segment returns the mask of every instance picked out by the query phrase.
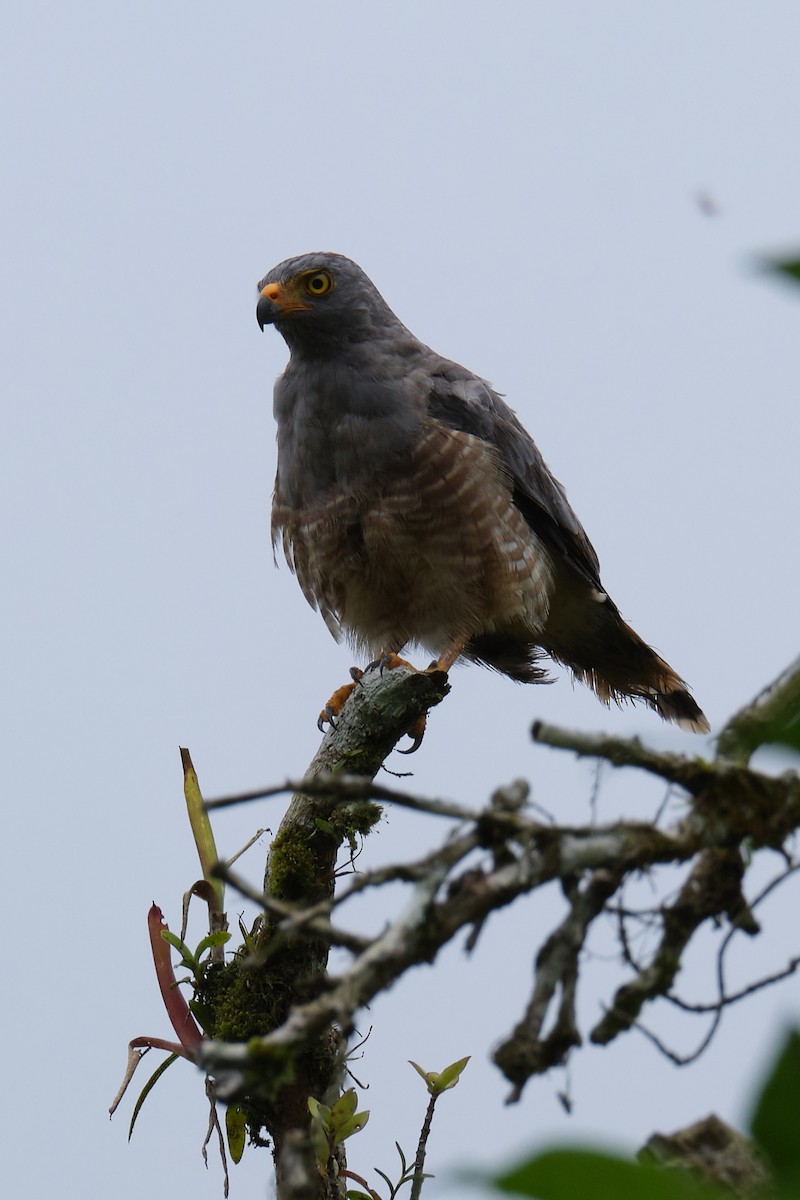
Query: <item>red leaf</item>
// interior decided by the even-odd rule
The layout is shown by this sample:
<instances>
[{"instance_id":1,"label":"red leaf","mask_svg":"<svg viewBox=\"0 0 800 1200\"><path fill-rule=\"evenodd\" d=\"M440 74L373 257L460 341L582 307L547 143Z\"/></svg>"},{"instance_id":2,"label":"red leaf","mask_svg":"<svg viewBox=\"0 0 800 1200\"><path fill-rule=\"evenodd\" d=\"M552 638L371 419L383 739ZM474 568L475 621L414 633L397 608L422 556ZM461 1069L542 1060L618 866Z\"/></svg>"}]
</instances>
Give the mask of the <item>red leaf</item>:
<instances>
[{"instance_id":1,"label":"red leaf","mask_svg":"<svg viewBox=\"0 0 800 1200\"><path fill-rule=\"evenodd\" d=\"M183 1047L188 1051L190 1056L194 1059L194 1051L201 1041L203 1036L189 1008L187 1001L178 986L171 962L171 948L161 935L162 929L168 928L157 905L153 904L148 915L148 928L156 973L163 1001L173 1028Z\"/></svg>"}]
</instances>

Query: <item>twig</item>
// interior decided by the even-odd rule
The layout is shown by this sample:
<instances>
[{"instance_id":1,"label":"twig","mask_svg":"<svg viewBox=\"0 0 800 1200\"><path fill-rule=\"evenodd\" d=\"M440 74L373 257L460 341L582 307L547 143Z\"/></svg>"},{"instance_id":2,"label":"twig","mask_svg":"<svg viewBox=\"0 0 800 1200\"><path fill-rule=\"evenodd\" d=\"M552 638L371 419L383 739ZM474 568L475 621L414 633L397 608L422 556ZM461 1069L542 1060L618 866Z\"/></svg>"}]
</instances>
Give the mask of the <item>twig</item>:
<instances>
[{"instance_id":1,"label":"twig","mask_svg":"<svg viewBox=\"0 0 800 1200\"><path fill-rule=\"evenodd\" d=\"M670 993L666 993L664 998L684 1012L702 1015L711 1012L716 1012L724 1007L728 1007L753 994L785 979L796 973L800 964L800 957L795 957L790 959L786 967L760 979L733 993L727 993L715 1002L703 1004L691 1004Z\"/></svg>"},{"instance_id":2,"label":"twig","mask_svg":"<svg viewBox=\"0 0 800 1200\"><path fill-rule=\"evenodd\" d=\"M419 1200L424 1180L424 1165L433 1116L437 1099L437 1094L433 1092L430 1096L421 1130L414 1163L413 1173L410 1196L409 1200Z\"/></svg>"},{"instance_id":3,"label":"twig","mask_svg":"<svg viewBox=\"0 0 800 1200\"><path fill-rule=\"evenodd\" d=\"M311 797L321 797L337 802L351 802L355 800L370 800L390 802L400 807L459 820L475 820L477 812L449 801L419 797L377 783L373 780L362 776L329 772L321 772L314 775L251 791L206 801L206 809L218 809L253 801L266 799L289 793L299 793Z\"/></svg>"}]
</instances>

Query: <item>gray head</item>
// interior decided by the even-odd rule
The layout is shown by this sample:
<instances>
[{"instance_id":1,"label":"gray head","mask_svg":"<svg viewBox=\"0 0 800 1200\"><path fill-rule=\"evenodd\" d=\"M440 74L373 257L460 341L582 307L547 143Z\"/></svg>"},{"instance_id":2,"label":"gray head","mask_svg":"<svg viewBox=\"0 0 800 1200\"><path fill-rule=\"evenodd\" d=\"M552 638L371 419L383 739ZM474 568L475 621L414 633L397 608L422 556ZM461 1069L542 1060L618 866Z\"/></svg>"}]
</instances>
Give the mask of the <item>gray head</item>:
<instances>
[{"instance_id":1,"label":"gray head","mask_svg":"<svg viewBox=\"0 0 800 1200\"><path fill-rule=\"evenodd\" d=\"M384 336L391 331L407 333L371 281L356 263L342 255L330 252L315 252L288 259L271 269L258 284L259 296L256 315L260 328L273 323L292 349L314 353L370 341Z\"/></svg>"}]
</instances>

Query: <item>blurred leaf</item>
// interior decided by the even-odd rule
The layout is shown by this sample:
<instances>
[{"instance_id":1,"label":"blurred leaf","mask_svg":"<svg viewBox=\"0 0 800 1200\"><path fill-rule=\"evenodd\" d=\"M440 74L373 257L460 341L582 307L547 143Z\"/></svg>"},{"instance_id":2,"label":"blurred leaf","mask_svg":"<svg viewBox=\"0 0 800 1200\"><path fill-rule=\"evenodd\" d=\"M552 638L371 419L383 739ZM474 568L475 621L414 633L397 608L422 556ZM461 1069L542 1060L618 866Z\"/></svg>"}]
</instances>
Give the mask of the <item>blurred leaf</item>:
<instances>
[{"instance_id":1,"label":"blurred leaf","mask_svg":"<svg viewBox=\"0 0 800 1200\"><path fill-rule=\"evenodd\" d=\"M779 275L796 286L800 286L800 257L791 257L779 259L768 259L764 260L767 270Z\"/></svg>"},{"instance_id":2,"label":"blurred leaf","mask_svg":"<svg viewBox=\"0 0 800 1200\"><path fill-rule=\"evenodd\" d=\"M759 746L766 744L779 744L800 751L800 659L793 663L749 704L732 717L719 736L718 751L720 756L746 762Z\"/></svg>"},{"instance_id":3,"label":"blurred leaf","mask_svg":"<svg viewBox=\"0 0 800 1200\"><path fill-rule=\"evenodd\" d=\"M323 1127L328 1128L330 1124L331 1114L331 1109L326 1105L321 1104L315 1097L309 1097L307 1101L307 1106L312 1119L319 1122Z\"/></svg>"},{"instance_id":4,"label":"blurred leaf","mask_svg":"<svg viewBox=\"0 0 800 1200\"><path fill-rule=\"evenodd\" d=\"M231 1157L234 1163L239 1163L243 1155L245 1144L246 1122L244 1110L238 1104L231 1104L226 1108L225 1119L227 1138Z\"/></svg>"},{"instance_id":5,"label":"blurred leaf","mask_svg":"<svg viewBox=\"0 0 800 1200\"><path fill-rule=\"evenodd\" d=\"M793 1030L787 1038L758 1100L751 1122L752 1134L768 1160L778 1184L800 1188L800 1034Z\"/></svg>"},{"instance_id":6,"label":"blurred leaf","mask_svg":"<svg viewBox=\"0 0 800 1200\"><path fill-rule=\"evenodd\" d=\"M342 841L341 837L330 822L330 821L320 817L315 817L314 819L316 827L321 831L335 838L339 841Z\"/></svg>"},{"instance_id":7,"label":"blurred leaf","mask_svg":"<svg viewBox=\"0 0 800 1200\"><path fill-rule=\"evenodd\" d=\"M307 1106L312 1119L311 1126L311 1140L318 1165L323 1172L326 1168L329 1156L331 1152L330 1131L331 1108L322 1104L315 1098L310 1096L307 1101Z\"/></svg>"},{"instance_id":8,"label":"blurred leaf","mask_svg":"<svg viewBox=\"0 0 800 1200\"><path fill-rule=\"evenodd\" d=\"M554 1150L542 1154L491 1181L501 1191L517 1195L535 1197L539 1200L718 1200L730 1194L697 1182L683 1170L638 1164L597 1152L582 1150Z\"/></svg>"}]
</instances>

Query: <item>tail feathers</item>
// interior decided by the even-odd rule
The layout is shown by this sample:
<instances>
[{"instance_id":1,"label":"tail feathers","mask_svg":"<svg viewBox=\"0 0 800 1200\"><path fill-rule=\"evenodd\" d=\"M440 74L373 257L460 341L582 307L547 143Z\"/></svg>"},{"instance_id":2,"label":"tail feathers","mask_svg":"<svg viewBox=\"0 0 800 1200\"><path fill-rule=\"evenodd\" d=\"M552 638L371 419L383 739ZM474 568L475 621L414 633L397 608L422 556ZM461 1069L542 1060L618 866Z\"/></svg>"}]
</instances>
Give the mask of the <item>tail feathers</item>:
<instances>
[{"instance_id":1,"label":"tail feathers","mask_svg":"<svg viewBox=\"0 0 800 1200\"><path fill-rule=\"evenodd\" d=\"M643 701L666 721L672 722L685 731L701 734L710 733L710 725L705 715L691 695L684 681L651 648L641 641L640 645L646 653L649 661L641 662L646 657L638 647L635 659L636 673L630 670L624 672L585 667L553 651L553 656L563 663L579 681L592 688L601 702L623 704L627 701Z\"/></svg>"},{"instance_id":2,"label":"tail feathers","mask_svg":"<svg viewBox=\"0 0 800 1200\"><path fill-rule=\"evenodd\" d=\"M642 700L664 719L689 732L707 733L711 730L708 720L691 695L684 680L624 622L612 602L608 601L597 607L592 614L595 618L590 634L547 646L548 652L571 670L575 677L592 688L604 703Z\"/></svg>"},{"instance_id":3,"label":"tail feathers","mask_svg":"<svg viewBox=\"0 0 800 1200\"><path fill-rule=\"evenodd\" d=\"M688 732L703 734L710 732L710 725L706 717L684 685L670 691L659 693L645 698L663 719L673 722L680 728Z\"/></svg>"},{"instance_id":4,"label":"tail feathers","mask_svg":"<svg viewBox=\"0 0 800 1200\"><path fill-rule=\"evenodd\" d=\"M686 684L669 665L626 624L612 600L603 593L593 593L591 599L580 597L572 607L564 606L558 621L551 618L541 642L547 653L570 669L575 677L592 688L603 702L643 701L665 719L688 731L705 734L710 731L709 723L690 693Z\"/></svg>"},{"instance_id":5,"label":"tail feathers","mask_svg":"<svg viewBox=\"0 0 800 1200\"><path fill-rule=\"evenodd\" d=\"M666 720L689 732L707 733L711 730L707 719L676 672L623 621L613 603L606 598L599 603L595 599L585 612L586 620L558 631L550 630L540 644L525 640L518 635L497 633L479 635L471 639L463 652L465 658L524 683L547 683L552 681L539 663L543 652L567 667L578 680L592 688L602 702L643 701Z\"/></svg>"}]
</instances>

